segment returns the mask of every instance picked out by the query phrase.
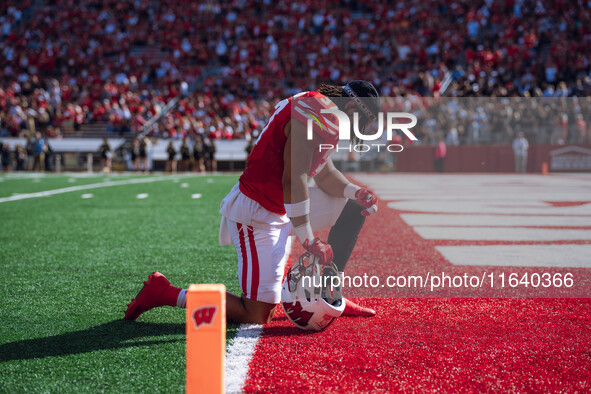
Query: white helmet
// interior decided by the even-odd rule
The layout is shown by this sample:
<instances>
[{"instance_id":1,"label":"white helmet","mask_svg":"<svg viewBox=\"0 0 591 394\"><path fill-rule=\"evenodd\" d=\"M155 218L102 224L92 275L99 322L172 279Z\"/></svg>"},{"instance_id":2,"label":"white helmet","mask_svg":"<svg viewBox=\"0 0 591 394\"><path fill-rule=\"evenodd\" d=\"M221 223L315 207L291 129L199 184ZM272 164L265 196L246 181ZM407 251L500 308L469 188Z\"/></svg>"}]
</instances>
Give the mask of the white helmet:
<instances>
[{"instance_id":1,"label":"white helmet","mask_svg":"<svg viewBox=\"0 0 591 394\"><path fill-rule=\"evenodd\" d=\"M323 267L319 265L318 258L306 252L299 259L288 272L282 286L281 301L284 310L288 318L295 326L305 330L322 331L344 312L345 306L340 287L332 287L330 278L340 274L333 263L328 264Z\"/></svg>"}]
</instances>

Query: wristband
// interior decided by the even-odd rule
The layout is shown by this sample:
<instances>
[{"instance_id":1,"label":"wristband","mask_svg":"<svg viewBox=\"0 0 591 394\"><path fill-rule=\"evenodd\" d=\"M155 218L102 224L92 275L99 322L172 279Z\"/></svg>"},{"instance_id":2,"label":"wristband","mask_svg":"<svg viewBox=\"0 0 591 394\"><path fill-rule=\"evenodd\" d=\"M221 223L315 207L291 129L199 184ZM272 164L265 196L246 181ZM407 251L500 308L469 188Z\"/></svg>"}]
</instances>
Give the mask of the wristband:
<instances>
[{"instance_id":1,"label":"wristband","mask_svg":"<svg viewBox=\"0 0 591 394\"><path fill-rule=\"evenodd\" d=\"M354 200L356 199L355 195L357 191L361 189L360 187L351 183L350 183L344 187L344 197L350 199Z\"/></svg>"},{"instance_id":2,"label":"wristband","mask_svg":"<svg viewBox=\"0 0 591 394\"><path fill-rule=\"evenodd\" d=\"M314 239L313 231L309 222L306 222L306 223L297 227L294 227L294 231L300 240L302 244L307 240L309 240L311 244Z\"/></svg>"},{"instance_id":3,"label":"wristband","mask_svg":"<svg viewBox=\"0 0 591 394\"><path fill-rule=\"evenodd\" d=\"M285 212L288 217L296 217L303 216L309 214L310 210L310 200L308 199L297 203L291 204L284 203Z\"/></svg>"}]
</instances>

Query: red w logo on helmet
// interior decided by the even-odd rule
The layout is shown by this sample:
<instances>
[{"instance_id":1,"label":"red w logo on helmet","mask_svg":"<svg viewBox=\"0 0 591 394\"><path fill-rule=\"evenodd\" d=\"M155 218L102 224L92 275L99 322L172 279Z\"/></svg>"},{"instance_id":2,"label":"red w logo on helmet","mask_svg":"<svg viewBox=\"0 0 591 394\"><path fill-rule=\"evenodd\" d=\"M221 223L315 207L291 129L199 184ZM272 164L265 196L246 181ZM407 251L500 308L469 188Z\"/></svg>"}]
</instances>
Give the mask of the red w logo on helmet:
<instances>
[{"instance_id":1,"label":"red w logo on helmet","mask_svg":"<svg viewBox=\"0 0 591 394\"><path fill-rule=\"evenodd\" d=\"M214 305L208 305L210 306L205 306L197 308L193 311L192 316L194 322L197 329L203 324L212 325L214 319L217 312L218 307Z\"/></svg>"},{"instance_id":2,"label":"red w logo on helmet","mask_svg":"<svg viewBox=\"0 0 591 394\"><path fill-rule=\"evenodd\" d=\"M301 326L306 326L313 315L312 313L302 310L301 304L298 302L289 303L284 301L283 306L285 311L287 315L288 314L292 321Z\"/></svg>"}]
</instances>

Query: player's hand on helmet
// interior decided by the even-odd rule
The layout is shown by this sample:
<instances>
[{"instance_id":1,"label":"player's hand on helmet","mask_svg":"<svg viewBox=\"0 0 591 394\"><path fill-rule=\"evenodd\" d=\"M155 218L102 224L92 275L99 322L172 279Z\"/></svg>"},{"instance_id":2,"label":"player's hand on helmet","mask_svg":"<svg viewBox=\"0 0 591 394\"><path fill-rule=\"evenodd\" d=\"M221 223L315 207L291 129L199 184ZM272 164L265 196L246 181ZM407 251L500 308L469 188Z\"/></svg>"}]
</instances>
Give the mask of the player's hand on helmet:
<instances>
[{"instance_id":1,"label":"player's hand on helmet","mask_svg":"<svg viewBox=\"0 0 591 394\"><path fill-rule=\"evenodd\" d=\"M378 208L377 204L378 200L377 195L371 190L366 188L362 188L356 191L355 196L356 201L368 209L362 210L362 215L367 216L371 215L377 212Z\"/></svg>"},{"instance_id":2,"label":"player's hand on helmet","mask_svg":"<svg viewBox=\"0 0 591 394\"><path fill-rule=\"evenodd\" d=\"M314 238L314 239L311 243L309 239L306 239L302 245L306 251L319 258L320 265L325 265L332 262L333 258L333 253L331 245L322 241L318 238Z\"/></svg>"}]
</instances>

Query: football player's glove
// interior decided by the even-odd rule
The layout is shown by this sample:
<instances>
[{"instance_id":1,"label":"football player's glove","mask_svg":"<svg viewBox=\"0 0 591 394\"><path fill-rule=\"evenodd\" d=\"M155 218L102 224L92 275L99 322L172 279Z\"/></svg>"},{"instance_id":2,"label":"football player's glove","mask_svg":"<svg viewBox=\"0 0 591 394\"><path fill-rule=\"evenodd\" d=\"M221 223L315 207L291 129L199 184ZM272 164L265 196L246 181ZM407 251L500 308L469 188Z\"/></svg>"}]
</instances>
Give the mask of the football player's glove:
<instances>
[{"instance_id":1,"label":"football player's glove","mask_svg":"<svg viewBox=\"0 0 591 394\"><path fill-rule=\"evenodd\" d=\"M376 195L372 190L366 188L362 188L357 190L355 194L355 199L362 205L368 209L362 210L362 215L367 216L377 212L378 208L377 203L378 199Z\"/></svg>"},{"instance_id":2,"label":"football player's glove","mask_svg":"<svg viewBox=\"0 0 591 394\"><path fill-rule=\"evenodd\" d=\"M324 330L342 314L346 307L340 287L331 287L331 277L340 275L333 263L323 266L319 265L316 257L306 251L300 258L289 270L283 283L281 295L281 302L288 319L297 327L305 330L320 331ZM326 280L328 286L322 286Z\"/></svg>"},{"instance_id":3,"label":"football player's glove","mask_svg":"<svg viewBox=\"0 0 591 394\"><path fill-rule=\"evenodd\" d=\"M306 239L302 245L305 250L315 256L318 257L320 264L325 265L333 261L333 253L331 245L322 241L318 238L314 238L314 239L311 243L309 239Z\"/></svg>"}]
</instances>

